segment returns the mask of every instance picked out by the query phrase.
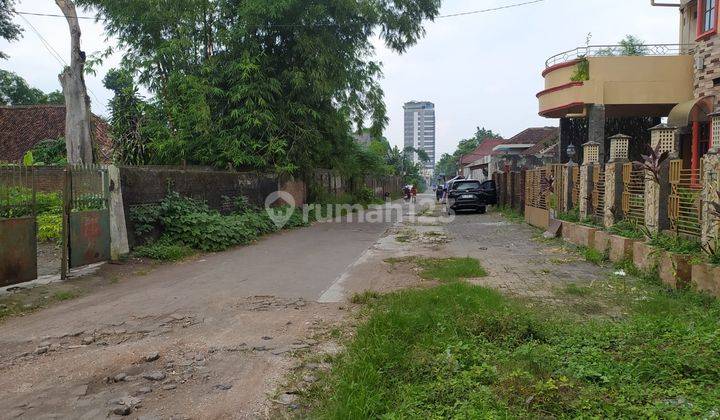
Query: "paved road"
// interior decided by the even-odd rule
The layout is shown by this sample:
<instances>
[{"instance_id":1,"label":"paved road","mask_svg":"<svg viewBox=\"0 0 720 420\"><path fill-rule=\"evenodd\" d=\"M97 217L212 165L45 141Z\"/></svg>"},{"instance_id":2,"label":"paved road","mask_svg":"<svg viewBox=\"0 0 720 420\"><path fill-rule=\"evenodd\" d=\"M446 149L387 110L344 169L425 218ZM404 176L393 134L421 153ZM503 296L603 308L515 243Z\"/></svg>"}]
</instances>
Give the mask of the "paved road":
<instances>
[{"instance_id":1,"label":"paved road","mask_svg":"<svg viewBox=\"0 0 720 420\"><path fill-rule=\"evenodd\" d=\"M168 418L173 415L206 418L254 418L267 416L267 396L288 371L287 349L307 347L317 333L343 316L337 305L313 303L387 230L387 223L316 223L311 227L269 235L252 245L204 256L197 260L159 266L146 274L131 276L107 287L89 292L86 296L22 317L8 320L0 326L0 412L32 418L100 418L117 407L117 398L136 398L142 401L139 408L133 399L133 413L150 413ZM155 382L141 378L144 371L162 371L167 379ZM161 352L158 361L142 362L142 355L154 351ZM128 380L107 382L104 378L126 372ZM144 385L153 388L152 394L139 394ZM49 345L49 351L35 355L36 349ZM232 385L230 390L216 387Z\"/></svg>"}]
</instances>

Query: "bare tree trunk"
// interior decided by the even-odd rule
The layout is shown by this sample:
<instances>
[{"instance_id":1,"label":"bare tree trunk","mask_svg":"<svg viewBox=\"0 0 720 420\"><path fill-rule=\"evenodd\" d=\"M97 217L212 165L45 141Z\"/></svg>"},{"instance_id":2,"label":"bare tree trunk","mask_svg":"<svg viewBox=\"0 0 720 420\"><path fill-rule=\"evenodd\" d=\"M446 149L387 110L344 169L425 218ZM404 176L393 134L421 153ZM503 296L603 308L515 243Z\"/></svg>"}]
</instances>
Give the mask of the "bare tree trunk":
<instances>
[{"instance_id":1,"label":"bare tree trunk","mask_svg":"<svg viewBox=\"0 0 720 420\"><path fill-rule=\"evenodd\" d=\"M71 59L70 66L65 68L58 77L63 89L66 110L65 133L68 163L74 164L81 163L93 163L93 147L91 123L90 100L88 96L84 78L84 68L86 57L85 53L80 49L80 39L81 33L75 6L72 0L54 0L66 18L69 26L71 37Z\"/></svg>"}]
</instances>

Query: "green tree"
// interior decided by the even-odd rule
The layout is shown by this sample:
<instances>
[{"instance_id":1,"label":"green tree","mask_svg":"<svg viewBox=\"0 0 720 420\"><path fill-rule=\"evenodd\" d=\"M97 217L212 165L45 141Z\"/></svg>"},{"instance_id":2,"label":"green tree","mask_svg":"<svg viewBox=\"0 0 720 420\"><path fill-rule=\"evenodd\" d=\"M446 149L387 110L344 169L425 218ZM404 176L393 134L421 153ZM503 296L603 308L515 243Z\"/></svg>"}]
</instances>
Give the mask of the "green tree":
<instances>
[{"instance_id":1,"label":"green tree","mask_svg":"<svg viewBox=\"0 0 720 420\"><path fill-rule=\"evenodd\" d=\"M641 56L647 54L647 49L644 42L640 39L632 35L627 35L624 39L620 41L621 48L621 55L632 56Z\"/></svg>"},{"instance_id":2,"label":"green tree","mask_svg":"<svg viewBox=\"0 0 720 420\"><path fill-rule=\"evenodd\" d=\"M110 69L103 80L105 88L114 92L114 97L109 103L111 130L114 144L115 160L119 163L128 165L139 165L147 163L147 156L144 132L146 128L143 124L148 105L139 97L138 90L134 82L132 73L126 69Z\"/></svg>"},{"instance_id":3,"label":"green tree","mask_svg":"<svg viewBox=\"0 0 720 420\"><path fill-rule=\"evenodd\" d=\"M13 23L12 18L15 13L14 8L15 0L0 0L0 38L10 41L18 40L22 34L22 29L18 24ZM0 50L0 59L6 59L8 56Z\"/></svg>"},{"instance_id":4,"label":"green tree","mask_svg":"<svg viewBox=\"0 0 720 420\"><path fill-rule=\"evenodd\" d=\"M254 0L181 0L161 2L154 0L79 0L78 4L94 7L104 20L108 35L116 37L125 53L123 62L153 94L156 135L147 139L149 151L162 163L194 163L230 167L272 168L286 172L307 171L317 166L352 167L348 162L356 151L350 133L362 128L363 122L368 121L374 134L379 135L387 122L383 93L378 81L382 67L375 57L371 38L377 33L389 48L402 53L424 35L422 20L436 17L441 0L290 0L276 1Z\"/></svg>"},{"instance_id":5,"label":"green tree","mask_svg":"<svg viewBox=\"0 0 720 420\"><path fill-rule=\"evenodd\" d=\"M39 89L29 86L27 82L21 77L11 72L4 70L0 70L0 104L13 106L26 105L49 104L64 104L64 96L58 90L47 94Z\"/></svg>"},{"instance_id":6,"label":"green tree","mask_svg":"<svg viewBox=\"0 0 720 420\"><path fill-rule=\"evenodd\" d=\"M459 161L463 155L471 154L484 140L494 138L500 138L501 136L491 130L482 127L477 127L474 135L469 138L460 140L456 149L452 154L443 154L438 162L436 163L435 170L436 175L443 174L447 176L453 176L457 174L459 170Z\"/></svg>"}]
</instances>

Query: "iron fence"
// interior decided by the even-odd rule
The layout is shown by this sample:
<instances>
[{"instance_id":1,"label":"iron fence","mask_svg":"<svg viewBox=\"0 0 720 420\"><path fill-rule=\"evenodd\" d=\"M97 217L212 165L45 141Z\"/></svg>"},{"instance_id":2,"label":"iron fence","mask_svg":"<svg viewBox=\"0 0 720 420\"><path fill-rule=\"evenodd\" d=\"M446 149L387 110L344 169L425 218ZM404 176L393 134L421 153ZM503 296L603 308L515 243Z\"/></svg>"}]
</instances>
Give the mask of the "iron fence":
<instances>
[{"instance_id":1,"label":"iron fence","mask_svg":"<svg viewBox=\"0 0 720 420\"><path fill-rule=\"evenodd\" d=\"M639 224L644 225L645 221L645 171L640 167L632 163L627 163L623 165L623 181L622 204L623 218L631 220Z\"/></svg>"},{"instance_id":2,"label":"iron fence","mask_svg":"<svg viewBox=\"0 0 720 420\"><path fill-rule=\"evenodd\" d=\"M573 60L588 57L613 56L629 56L633 55L642 56L659 56L688 55L692 54L694 45L690 44L644 44L630 50L625 45L599 45L583 46L556 54L547 59L546 64L546 68L562 63L568 62Z\"/></svg>"},{"instance_id":3,"label":"iron fence","mask_svg":"<svg viewBox=\"0 0 720 420\"><path fill-rule=\"evenodd\" d=\"M670 162L670 173L669 180L671 189L668 204L668 217L670 220L671 228L677 233L699 238L702 231L702 189L703 173L702 168L694 169L683 168L683 160L674 160Z\"/></svg>"}]
</instances>

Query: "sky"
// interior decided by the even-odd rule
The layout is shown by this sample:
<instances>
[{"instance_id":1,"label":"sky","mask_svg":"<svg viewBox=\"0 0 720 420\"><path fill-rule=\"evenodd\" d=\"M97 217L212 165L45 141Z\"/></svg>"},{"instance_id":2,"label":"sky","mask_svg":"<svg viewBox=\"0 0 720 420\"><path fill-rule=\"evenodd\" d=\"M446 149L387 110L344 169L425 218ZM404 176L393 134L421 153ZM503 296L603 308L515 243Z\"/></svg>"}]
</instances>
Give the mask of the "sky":
<instances>
[{"instance_id":1,"label":"sky","mask_svg":"<svg viewBox=\"0 0 720 420\"><path fill-rule=\"evenodd\" d=\"M436 103L436 156L454 151L459 140L473 135L478 125L508 137L533 126L557 126L559 121L538 116L537 92L543 89L542 71L547 58L557 53L585 45L588 34L592 34L591 45L615 44L627 34L635 35L649 44L678 43L678 12L676 8L650 7L650 0L545 0L538 3L497 11L437 19L426 23L426 36L401 56L389 50L375 38L376 52L384 67L383 87L390 121L385 134L392 144L401 146L403 141L403 103L413 100L426 100ZM0 62L0 68L12 71L26 79L30 85L49 92L60 88L57 76L63 66L48 50L52 49L65 60L69 60L69 30L63 18L25 16L47 42L47 47L22 18L15 18L25 29L24 38L11 44L0 39L0 49L11 56ZM95 75L86 77L93 109L96 114L108 116L107 104L113 95L101 85L106 71L118 65L121 57L119 52L107 58ZM528 0L443 0L440 14L444 15L521 3ZM116 43L104 35L102 24L81 19L82 47L89 55ZM53 0L19 0L15 6L18 11L49 13L60 13Z\"/></svg>"}]
</instances>

